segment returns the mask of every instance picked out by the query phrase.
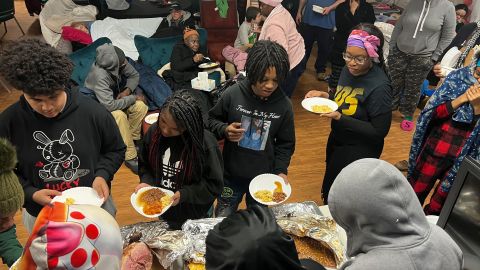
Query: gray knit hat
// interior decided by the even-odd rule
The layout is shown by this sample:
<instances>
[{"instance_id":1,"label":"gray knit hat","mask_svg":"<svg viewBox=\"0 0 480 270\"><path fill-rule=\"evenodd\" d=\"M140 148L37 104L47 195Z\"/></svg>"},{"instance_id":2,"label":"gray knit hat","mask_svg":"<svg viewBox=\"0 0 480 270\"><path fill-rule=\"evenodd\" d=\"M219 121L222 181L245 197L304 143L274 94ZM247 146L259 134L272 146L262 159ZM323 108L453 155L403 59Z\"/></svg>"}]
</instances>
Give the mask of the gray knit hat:
<instances>
[{"instance_id":1,"label":"gray knit hat","mask_svg":"<svg viewBox=\"0 0 480 270\"><path fill-rule=\"evenodd\" d=\"M14 148L6 139L0 138L0 217L4 217L8 215L12 214L19 210L22 206L24 201L24 193L22 188L16 175L13 171L17 162L16 153Z\"/></svg>"}]
</instances>

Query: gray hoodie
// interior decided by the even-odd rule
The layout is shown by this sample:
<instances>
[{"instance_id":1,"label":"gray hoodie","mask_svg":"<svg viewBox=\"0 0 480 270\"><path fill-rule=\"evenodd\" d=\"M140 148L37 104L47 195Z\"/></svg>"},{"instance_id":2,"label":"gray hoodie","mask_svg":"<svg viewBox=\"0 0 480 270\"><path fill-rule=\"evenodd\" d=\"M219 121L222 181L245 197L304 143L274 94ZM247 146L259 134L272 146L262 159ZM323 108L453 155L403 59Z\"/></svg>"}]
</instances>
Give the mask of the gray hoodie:
<instances>
[{"instance_id":1,"label":"gray hoodie","mask_svg":"<svg viewBox=\"0 0 480 270\"><path fill-rule=\"evenodd\" d=\"M407 54L411 54L425 56L431 56L433 61L437 61L439 57L447 47L455 36L456 16L454 5L449 0L412 0L408 4L399 20L396 24L391 37L390 48L396 46L401 51Z\"/></svg>"},{"instance_id":2,"label":"gray hoodie","mask_svg":"<svg viewBox=\"0 0 480 270\"><path fill-rule=\"evenodd\" d=\"M461 250L448 234L439 227L428 223L421 206L412 188L402 173L389 163L376 159L362 159L352 163L341 171L332 186L329 194L328 203L332 215L335 220L347 233L347 255L354 258L342 265L341 269L354 270L358 269L365 270L461 270L463 262L463 256Z\"/></svg>"},{"instance_id":3,"label":"gray hoodie","mask_svg":"<svg viewBox=\"0 0 480 270\"><path fill-rule=\"evenodd\" d=\"M84 86L92 90L95 94L99 102L106 107L108 111L122 110L127 108L134 104L136 100L136 96L134 94L118 99L115 97L124 89L119 89L122 75L126 78L126 86L133 92L137 88L139 81L139 73L128 62L125 67L121 70L120 69L119 59L112 44L103 44L96 49L96 59L91 68L86 78Z\"/></svg>"}]
</instances>

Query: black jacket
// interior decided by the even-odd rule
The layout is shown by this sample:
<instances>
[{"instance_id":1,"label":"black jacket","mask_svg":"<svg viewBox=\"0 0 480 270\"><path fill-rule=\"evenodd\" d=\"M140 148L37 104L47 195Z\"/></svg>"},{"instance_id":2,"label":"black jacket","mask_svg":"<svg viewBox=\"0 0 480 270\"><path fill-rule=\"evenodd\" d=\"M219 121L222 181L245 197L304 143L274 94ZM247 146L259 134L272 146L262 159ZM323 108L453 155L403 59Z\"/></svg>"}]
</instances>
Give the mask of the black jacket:
<instances>
[{"instance_id":1,"label":"black jacket","mask_svg":"<svg viewBox=\"0 0 480 270\"><path fill-rule=\"evenodd\" d=\"M165 37L183 35L184 28L188 27L191 29L195 29L195 22L190 12L186 11L183 11L182 19L176 22L172 21L172 17L170 14L165 18L163 19L156 32L150 37L157 38L161 38Z\"/></svg>"},{"instance_id":2,"label":"black jacket","mask_svg":"<svg viewBox=\"0 0 480 270\"><path fill-rule=\"evenodd\" d=\"M197 176L193 179L191 184L178 188L176 184L177 176L183 173L177 166L184 145L180 136L167 138L161 138L162 143L159 149L159 154L163 161L163 171L155 171L150 164L149 159L149 150L153 135L158 126L157 122L150 127L143 140L143 144L140 150L139 169L140 182L170 190L180 192L180 203L167 211L161 217L168 222L171 228L178 229L188 219L198 219L207 217L207 213L216 198L223 189L223 164L220 150L216 139L209 131L205 130L204 135L204 150L205 164L202 175Z\"/></svg>"},{"instance_id":3,"label":"black jacket","mask_svg":"<svg viewBox=\"0 0 480 270\"><path fill-rule=\"evenodd\" d=\"M170 72L173 79L175 83L173 89L191 88L191 80L198 76L198 72L203 71L197 66L202 63L204 62L195 63L193 60L193 56L198 53L202 53L205 57L206 55L201 49L197 52L195 52L191 49L182 41L174 46L170 59L171 68Z\"/></svg>"},{"instance_id":4,"label":"black jacket","mask_svg":"<svg viewBox=\"0 0 480 270\"><path fill-rule=\"evenodd\" d=\"M23 187L25 195L25 202L24 206L29 214L37 216L42 206L33 201L32 197L33 193L41 189L52 189L61 191L78 186L84 186L91 187L95 177L100 176L104 178L109 185L114 175L123 162L126 149L115 121L110 113L100 104L81 94L76 90L67 90L67 102L62 112L56 118L47 118L35 112L21 95L20 100L5 110L0 116L0 137L4 137L11 141L16 148L19 161L17 165L16 172Z\"/></svg>"},{"instance_id":5,"label":"black jacket","mask_svg":"<svg viewBox=\"0 0 480 270\"><path fill-rule=\"evenodd\" d=\"M246 79L227 89L214 107L209 111L209 128L219 139L225 137L225 128L233 122L243 123L246 130L243 139L238 143L226 140L223 151L225 171L225 178L234 179L249 181L259 174L268 173L278 174L282 173L287 174L289 164L295 148L295 135L293 111L291 102L279 87L267 100L262 100L252 93L250 82ZM261 136L255 135L258 130Z\"/></svg>"},{"instance_id":6,"label":"black jacket","mask_svg":"<svg viewBox=\"0 0 480 270\"><path fill-rule=\"evenodd\" d=\"M344 62L342 54L345 50L347 45L347 41L348 37L352 30L355 26L361 23L374 23L376 19L372 5L368 3L364 0L360 0L359 6L353 16L350 10L350 1L346 1L342 3L336 8L335 13L335 20L337 29L334 35L334 42L332 50L332 61L338 63L343 66Z\"/></svg>"}]
</instances>

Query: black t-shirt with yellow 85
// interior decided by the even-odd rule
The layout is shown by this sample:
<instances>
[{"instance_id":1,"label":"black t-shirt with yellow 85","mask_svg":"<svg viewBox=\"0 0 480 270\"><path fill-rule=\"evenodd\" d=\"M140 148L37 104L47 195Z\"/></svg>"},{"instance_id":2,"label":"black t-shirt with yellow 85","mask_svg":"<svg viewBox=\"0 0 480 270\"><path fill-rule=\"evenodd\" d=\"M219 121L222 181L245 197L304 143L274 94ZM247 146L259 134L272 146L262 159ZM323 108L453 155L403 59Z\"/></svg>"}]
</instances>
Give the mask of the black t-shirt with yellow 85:
<instances>
[{"instance_id":1,"label":"black t-shirt with yellow 85","mask_svg":"<svg viewBox=\"0 0 480 270\"><path fill-rule=\"evenodd\" d=\"M375 131L383 130L390 126L390 121L391 117L382 117L381 123L376 123L375 119L379 116L387 114L391 115L392 101L390 80L382 69L375 63L367 74L359 76L354 76L348 71L347 67L344 67L340 76L334 100L339 106L338 111L343 114L339 121L332 121L332 130L337 136L345 138L352 138L352 136L363 135L364 139L370 137L374 139L375 135L381 134L368 134L369 131Z\"/></svg>"}]
</instances>

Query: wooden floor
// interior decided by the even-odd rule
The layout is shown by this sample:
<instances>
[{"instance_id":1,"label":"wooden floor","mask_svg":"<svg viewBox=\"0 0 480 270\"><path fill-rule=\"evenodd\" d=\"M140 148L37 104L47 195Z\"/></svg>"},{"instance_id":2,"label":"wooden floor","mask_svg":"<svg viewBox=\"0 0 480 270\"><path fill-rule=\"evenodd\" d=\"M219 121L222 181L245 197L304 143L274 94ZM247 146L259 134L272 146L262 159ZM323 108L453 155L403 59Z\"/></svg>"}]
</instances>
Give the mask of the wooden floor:
<instances>
[{"instance_id":1,"label":"wooden floor","mask_svg":"<svg viewBox=\"0 0 480 270\"><path fill-rule=\"evenodd\" d=\"M330 125L329 121L302 109L300 103L306 92L310 89L318 89L325 90L327 86L324 82L316 81L312 58L311 58L307 70L300 79L292 100L295 113L295 124L297 140L296 145L296 150L289 168L289 180L292 185L292 195L289 201L293 202L311 200L321 204L320 190L325 168L325 148L328 135L330 131ZM120 225L124 225L146 220L136 213L130 204L130 196L135 186L139 181L138 177L129 171L126 167L122 166L115 176L112 189L113 197L118 209L117 220ZM408 133L401 130L399 126L401 119L399 113L394 113L391 129L386 141L382 159L394 163L407 157L413 132ZM30 17L27 12L23 1L16 1L17 18L25 30L29 29L29 35L38 35L39 31L38 22L34 21L39 17ZM14 90L9 94L0 84L0 112L18 99L20 92ZM13 20L6 23L9 31L0 44L1 45L8 41L19 39L21 34ZM18 228L18 237L23 245L28 237L21 223L20 214L16 216L16 220ZM0 35L3 34L3 27L0 27ZM5 269L0 266L0 270Z\"/></svg>"}]
</instances>

